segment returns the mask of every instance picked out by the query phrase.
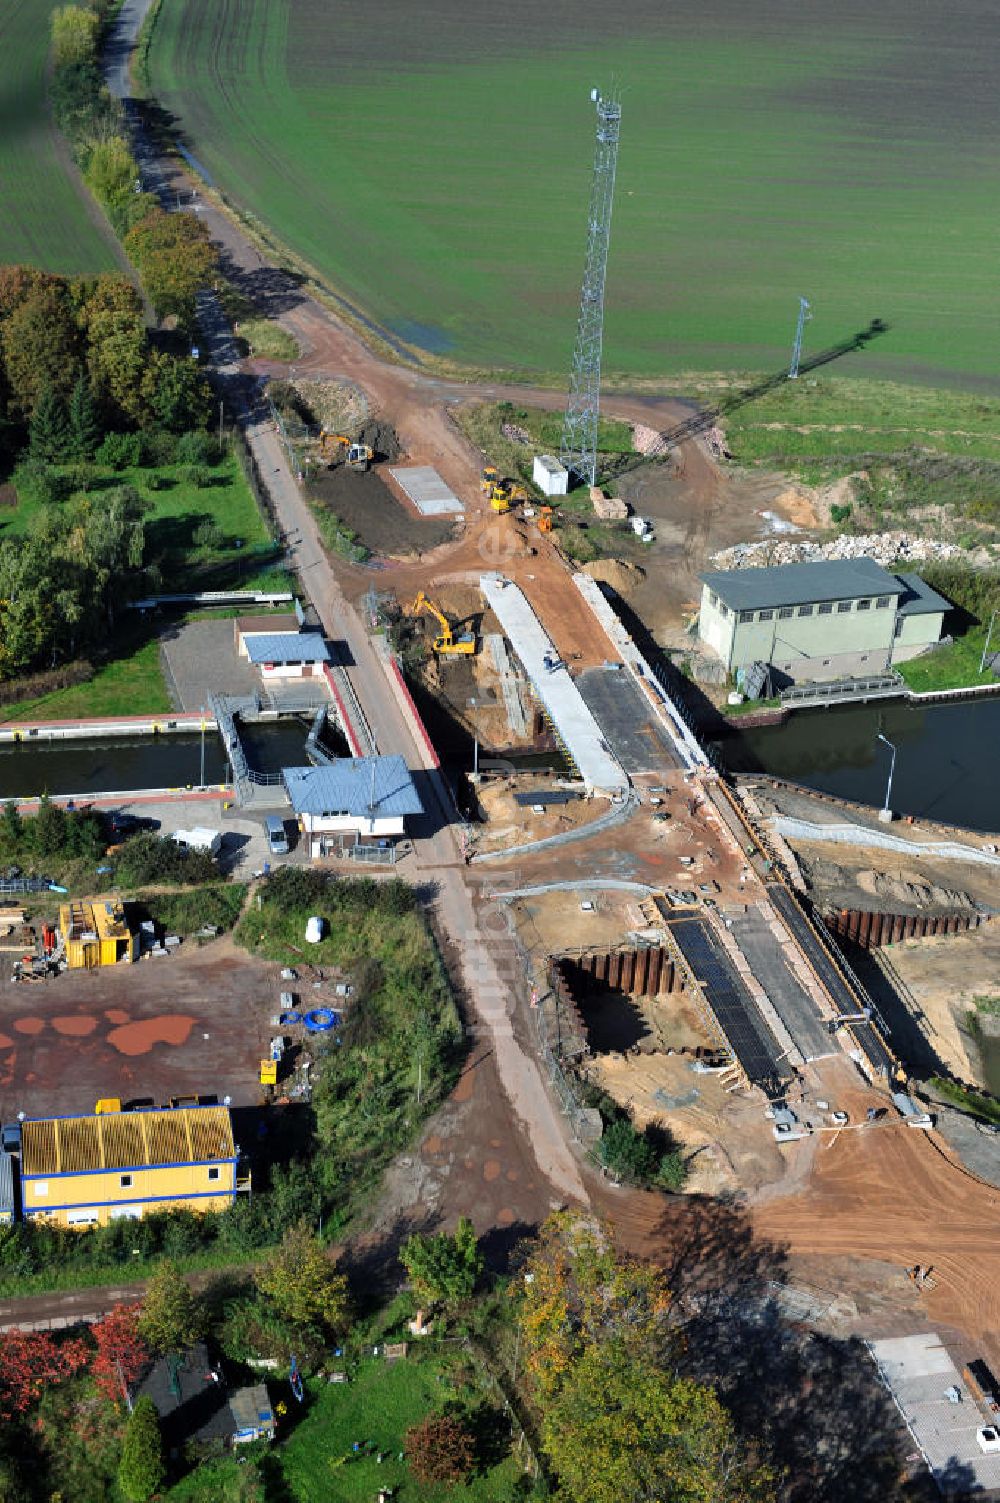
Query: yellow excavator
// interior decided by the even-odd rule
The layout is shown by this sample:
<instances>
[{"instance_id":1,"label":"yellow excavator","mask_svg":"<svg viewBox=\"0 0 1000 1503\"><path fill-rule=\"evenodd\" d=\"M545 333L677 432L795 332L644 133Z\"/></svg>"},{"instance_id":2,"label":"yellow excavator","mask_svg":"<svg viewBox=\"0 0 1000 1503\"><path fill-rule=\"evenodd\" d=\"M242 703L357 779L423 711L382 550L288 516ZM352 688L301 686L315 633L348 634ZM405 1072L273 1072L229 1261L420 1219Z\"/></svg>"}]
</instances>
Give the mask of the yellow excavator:
<instances>
[{"instance_id":1,"label":"yellow excavator","mask_svg":"<svg viewBox=\"0 0 1000 1503\"><path fill-rule=\"evenodd\" d=\"M471 633L465 633L456 637L450 622L438 606L421 590L413 603L412 612L417 616L424 609L437 620L440 630L433 643L433 651L439 655L474 655L477 647L475 636Z\"/></svg>"},{"instance_id":2,"label":"yellow excavator","mask_svg":"<svg viewBox=\"0 0 1000 1503\"><path fill-rule=\"evenodd\" d=\"M325 429L320 429L319 440L321 454L331 465L337 462L345 449L344 462L349 469L366 472L373 460L374 454L372 447L358 441L353 441L345 435L337 434Z\"/></svg>"}]
</instances>

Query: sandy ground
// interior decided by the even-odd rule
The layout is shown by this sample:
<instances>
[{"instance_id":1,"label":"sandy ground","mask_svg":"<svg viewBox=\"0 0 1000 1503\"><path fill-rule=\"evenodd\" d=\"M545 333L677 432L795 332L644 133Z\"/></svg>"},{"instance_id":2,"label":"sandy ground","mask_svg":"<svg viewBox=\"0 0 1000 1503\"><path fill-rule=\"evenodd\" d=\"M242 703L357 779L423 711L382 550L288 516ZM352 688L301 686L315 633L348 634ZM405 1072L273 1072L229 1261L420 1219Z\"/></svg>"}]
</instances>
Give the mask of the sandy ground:
<instances>
[{"instance_id":1,"label":"sandy ground","mask_svg":"<svg viewBox=\"0 0 1000 1503\"><path fill-rule=\"evenodd\" d=\"M88 972L68 971L47 983L13 984L5 965L0 982L0 1115L5 1121L22 1109L35 1116L92 1112L96 1099L154 1097L159 1104L171 1096L197 1094L229 1095L237 1106L259 1102L258 1065L270 1036L269 1019L278 1008L278 967L249 958L224 936L200 948L191 940L167 957Z\"/></svg>"},{"instance_id":2,"label":"sandy ground","mask_svg":"<svg viewBox=\"0 0 1000 1503\"><path fill-rule=\"evenodd\" d=\"M558 779L550 774L538 775L525 773L514 777L491 778L481 783L477 790L479 804L487 818L488 824L476 826L471 848L478 852L506 850L514 851L523 845L581 828L608 813L606 800L573 798L569 802L540 806L544 812L537 812L533 805L521 806L515 802L514 792L531 791L543 792L556 787Z\"/></svg>"},{"instance_id":3,"label":"sandy ground","mask_svg":"<svg viewBox=\"0 0 1000 1503\"><path fill-rule=\"evenodd\" d=\"M976 995L1000 995L1000 923L995 922L983 928L949 936L936 936L894 944L884 953L888 968L899 978L926 1020L929 1041L944 1065L960 1079L973 1084L984 1084L977 1047L968 1030L967 1016Z\"/></svg>"}]
</instances>

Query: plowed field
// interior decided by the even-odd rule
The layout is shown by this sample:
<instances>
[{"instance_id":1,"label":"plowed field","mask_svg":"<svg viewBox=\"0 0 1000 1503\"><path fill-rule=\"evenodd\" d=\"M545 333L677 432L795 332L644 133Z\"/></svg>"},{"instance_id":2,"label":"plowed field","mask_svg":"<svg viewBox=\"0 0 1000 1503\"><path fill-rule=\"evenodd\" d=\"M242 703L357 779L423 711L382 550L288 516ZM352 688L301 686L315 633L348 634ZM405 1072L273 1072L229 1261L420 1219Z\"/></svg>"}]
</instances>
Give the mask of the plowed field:
<instances>
[{"instance_id":1,"label":"plowed field","mask_svg":"<svg viewBox=\"0 0 1000 1503\"><path fill-rule=\"evenodd\" d=\"M47 110L44 78L52 0L4 0L0 7L0 262L30 262L50 270L68 273L104 271L117 266L109 242L97 227L98 211L66 169L65 154Z\"/></svg>"},{"instance_id":2,"label":"plowed field","mask_svg":"<svg viewBox=\"0 0 1000 1503\"><path fill-rule=\"evenodd\" d=\"M615 371L780 367L788 358L800 292L814 301L807 345L818 350L882 317L893 329L854 364L876 374L995 373L995 243L1000 220L1000 54L988 41L994 15L987 0L915 8L905 0L712 0L539 3L517 0L491 7L462 0L215 0L163 0L150 57L152 89L178 117L192 149L216 180L358 305L403 339L470 363L563 372L575 329L594 127L589 87L621 84L624 114L608 287L606 367Z\"/></svg>"}]
</instances>

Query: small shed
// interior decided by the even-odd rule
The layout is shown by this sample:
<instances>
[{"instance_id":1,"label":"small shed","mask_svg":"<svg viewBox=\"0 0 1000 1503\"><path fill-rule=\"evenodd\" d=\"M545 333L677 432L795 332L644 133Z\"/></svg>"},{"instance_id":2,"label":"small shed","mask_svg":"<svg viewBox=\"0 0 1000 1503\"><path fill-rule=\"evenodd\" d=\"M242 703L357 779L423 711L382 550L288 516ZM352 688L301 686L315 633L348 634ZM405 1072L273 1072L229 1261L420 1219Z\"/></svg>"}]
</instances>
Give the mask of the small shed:
<instances>
[{"instance_id":1,"label":"small shed","mask_svg":"<svg viewBox=\"0 0 1000 1503\"><path fill-rule=\"evenodd\" d=\"M67 962L70 968L94 968L99 966L134 961L138 955L138 934L131 931L125 916L123 904L117 899L98 898L90 900L74 901L60 907L59 927L65 944Z\"/></svg>"},{"instance_id":2,"label":"small shed","mask_svg":"<svg viewBox=\"0 0 1000 1503\"><path fill-rule=\"evenodd\" d=\"M229 1406L234 1426L232 1440L234 1445L244 1444L259 1440L273 1441L275 1434L275 1417L266 1387L263 1383L236 1389L230 1397Z\"/></svg>"},{"instance_id":3,"label":"small shed","mask_svg":"<svg viewBox=\"0 0 1000 1503\"><path fill-rule=\"evenodd\" d=\"M558 459L550 455L536 455L533 462L533 482L547 497L566 495L568 491L569 473Z\"/></svg>"}]
</instances>

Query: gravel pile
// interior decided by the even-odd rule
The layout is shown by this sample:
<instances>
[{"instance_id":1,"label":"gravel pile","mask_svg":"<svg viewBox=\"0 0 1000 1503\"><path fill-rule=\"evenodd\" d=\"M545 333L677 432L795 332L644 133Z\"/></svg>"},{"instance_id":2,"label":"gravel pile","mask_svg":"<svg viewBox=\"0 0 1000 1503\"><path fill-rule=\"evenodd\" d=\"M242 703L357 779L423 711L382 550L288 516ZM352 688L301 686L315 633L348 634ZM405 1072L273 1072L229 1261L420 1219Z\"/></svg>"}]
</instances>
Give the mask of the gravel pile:
<instances>
[{"instance_id":1,"label":"gravel pile","mask_svg":"<svg viewBox=\"0 0 1000 1503\"><path fill-rule=\"evenodd\" d=\"M863 535L844 535L825 543L771 539L759 542L740 544L713 555L712 562L719 567L733 569L771 566L793 563L868 558L885 567L896 561L919 563L967 558L965 551L956 545L918 536L903 530Z\"/></svg>"}]
</instances>

